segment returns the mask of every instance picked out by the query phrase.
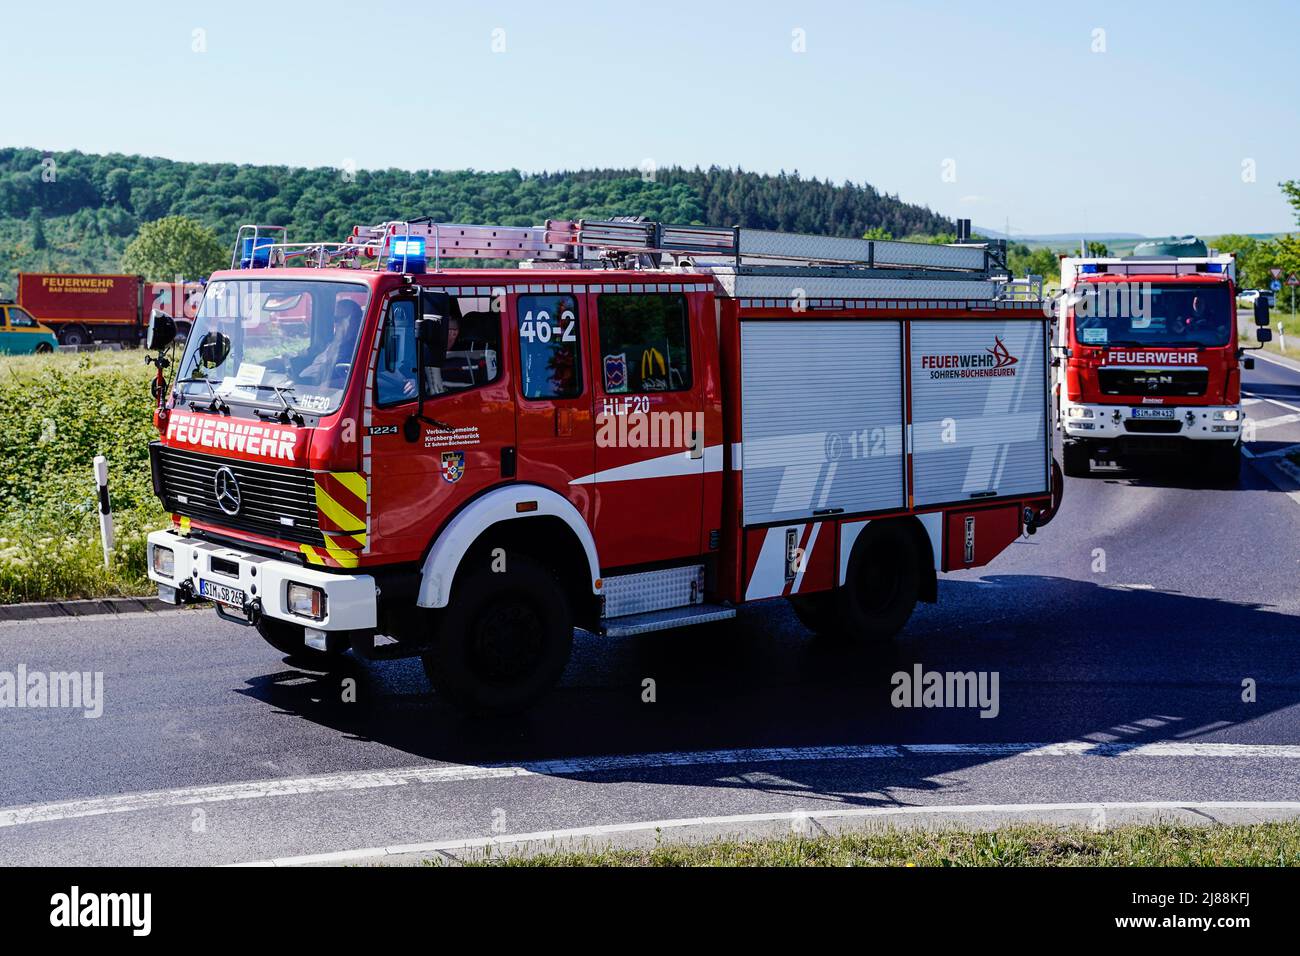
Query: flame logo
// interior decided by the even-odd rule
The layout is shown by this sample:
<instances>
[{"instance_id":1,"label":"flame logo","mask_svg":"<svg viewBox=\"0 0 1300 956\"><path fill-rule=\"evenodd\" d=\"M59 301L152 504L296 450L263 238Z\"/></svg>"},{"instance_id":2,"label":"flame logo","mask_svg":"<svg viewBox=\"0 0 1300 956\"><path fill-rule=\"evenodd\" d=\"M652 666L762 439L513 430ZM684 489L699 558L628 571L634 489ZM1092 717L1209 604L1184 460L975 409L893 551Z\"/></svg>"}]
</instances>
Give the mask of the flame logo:
<instances>
[{"instance_id":1,"label":"flame logo","mask_svg":"<svg viewBox=\"0 0 1300 956\"><path fill-rule=\"evenodd\" d=\"M1004 368L1018 363L1018 359L1010 355L1009 351L1003 342L1000 337L995 337L995 347L986 349L986 351L994 356L996 360L995 368Z\"/></svg>"}]
</instances>

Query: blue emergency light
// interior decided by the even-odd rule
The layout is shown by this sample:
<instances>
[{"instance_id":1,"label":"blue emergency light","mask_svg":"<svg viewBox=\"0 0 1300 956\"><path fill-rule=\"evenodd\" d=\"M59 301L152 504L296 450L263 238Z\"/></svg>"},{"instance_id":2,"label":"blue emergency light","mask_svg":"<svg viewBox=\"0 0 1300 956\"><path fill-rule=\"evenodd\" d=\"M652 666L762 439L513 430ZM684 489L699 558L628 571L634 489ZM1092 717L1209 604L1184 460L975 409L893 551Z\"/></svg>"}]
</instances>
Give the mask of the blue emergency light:
<instances>
[{"instance_id":1,"label":"blue emergency light","mask_svg":"<svg viewBox=\"0 0 1300 956\"><path fill-rule=\"evenodd\" d=\"M1209 263L1207 266L1207 272L1212 273L1221 273L1224 271L1224 267L1222 263Z\"/></svg>"},{"instance_id":2,"label":"blue emergency light","mask_svg":"<svg viewBox=\"0 0 1300 956\"><path fill-rule=\"evenodd\" d=\"M405 236L392 238L388 260L388 271L412 274L424 274L427 262L425 238Z\"/></svg>"},{"instance_id":3,"label":"blue emergency light","mask_svg":"<svg viewBox=\"0 0 1300 956\"><path fill-rule=\"evenodd\" d=\"M264 268L269 266L271 247L273 243L273 237L268 236L264 237L246 237L241 241L240 269Z\"/></svg>"},{"instance_id":4,"label":"blue emergency light","mask_svg":"<svg viewBox=\"0 0 1300 956\"><path fill-rule=\"evenodd\" d=\"M1096 264L1084 264L1081 268L1082 273L1089 274L1096 273L1098 272L1098 268Z\"/></svg>"}]
</instances>

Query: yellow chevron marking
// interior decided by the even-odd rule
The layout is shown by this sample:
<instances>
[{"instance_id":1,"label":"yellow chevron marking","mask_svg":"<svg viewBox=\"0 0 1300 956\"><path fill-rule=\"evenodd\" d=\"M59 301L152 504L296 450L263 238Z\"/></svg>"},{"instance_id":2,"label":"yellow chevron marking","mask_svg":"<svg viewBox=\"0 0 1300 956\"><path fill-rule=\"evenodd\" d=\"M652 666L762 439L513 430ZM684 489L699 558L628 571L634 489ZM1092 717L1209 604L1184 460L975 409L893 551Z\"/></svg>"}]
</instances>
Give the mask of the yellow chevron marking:
<instances>
[{"instance_id":1,"label":"yellow chevron marking","mask_svg":"<svg viewBox=\"0 0 1300 956\"><path fill-rule=\"evenodd\" d=\"M179 525L180 532L184 535L188 535L191 525L190 517L180 516Z\"/></svg>"},{"instance_id":2,"label":"yellow chevron marking","mask_svg":"<svg viewBox=\"0 0 1300 956\"><path fill-rule=\"evenodd\" d=\"M343 567L352 568L358 566L359 559L355 552L350 551L334 547L327 543L326 550L330 557Z\"/></svg>"},{"instance_id":3,"label":"yellow chevron marking","mask_svg":"<svg viewBox=\"0 0 1300 956\"><path fill-rule=\"evenodd\" d=\"M359 472L335 472L331 475L363 501L367 501L366 478Z\"/></svg>"},{"instance_id":4,"label":"yellow chevron marking","mask_svg":"<svg viewBox=\"0 0 1300 956\"><path fill-rule=\"evenodd\" d=\"M365 546L365 533L359 533L355 534L322 532L325 539L327 549L332 553L335 550L356 551Z\"/></svg>"},{"instance_id":5,"label":"yellow chevron marking","mask_svg":"<svg viewBox=\"0 0 1300 956\"><path fill-rule=\"evenodd\" d=\"M323 565L324 561L312 546L302 544L299 549L306 557L309 563L319 565Z\"/></svg>"},{"instance_id":6,"label":"yellow chevron marking","mask_svg":"<svg viewBox=\"0 0 1300 956\"><path fill-rule=\"evenodd\" d=\"M316 489L317 506L322 513L342 528L349 528L364 529L365 525L364 520L350 513L331 497L318 483Z\"/></svg>"}]
</instances>

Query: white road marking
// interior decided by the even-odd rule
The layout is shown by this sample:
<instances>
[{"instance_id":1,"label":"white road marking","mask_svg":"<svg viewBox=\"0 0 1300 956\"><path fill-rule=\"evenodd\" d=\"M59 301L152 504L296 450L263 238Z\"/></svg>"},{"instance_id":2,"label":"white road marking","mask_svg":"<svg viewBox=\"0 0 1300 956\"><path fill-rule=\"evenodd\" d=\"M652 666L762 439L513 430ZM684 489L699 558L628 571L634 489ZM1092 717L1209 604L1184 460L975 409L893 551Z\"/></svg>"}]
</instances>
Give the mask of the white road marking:
<instances>
[{"instance_id":1,"label":"white road marking","mask_svg":"<svg viewBox=\"0 0 1300 956\"><path fill-rule=\"evenodd\" d=\"M494 765L445 765L348 772L284 779L219 784L0 808L0 828L111 814L264 798L367 790L399 786L441 784L519 777L568 776L695 766L726 766L740 764L907 758L948 755L1009 758L1013 757L1265 759L1300 760L1300 745L1166 742L1140 744L1120 742L1069 741L1052 743L891 744L789 748L765 748L602 756Z\"/></svg>"},{"instance_id":2,"label":"white road marking","mask_svg":"<svg viewBox=\"0 0 1300 956\"><path fill-rule=\"evenodd\" d=\"M1255 350L1255 356L1275 365L1285 368L1293 372L1299 371L1293 361L1288 362L1283 360L1279 357L1273 356L1269 354L1264 350Z\"/></svg>"},{"instance_id":3,"label":"white road marking","mask_svg":"<svg viewBox=\"0 0 1300 956\"><path fill-rule=\"evenodd\" d=\"M1300 801L1151 801L1139 802L1007 804L941 806L892 806L833 809L802 809L791 811L631 822L488 837L365 848L233 864L237 867L272 867L345 864L388 857L432 856L528 848L530 844L536 849L595 848L614 842L610 838L641 835L659 842L660 836L675 830L706 828L714 833L769 825L768 832L807 832L806 826L812 822L899 821L918 817L921 822L970 820L974 818L1011 818L1024 822L1046 818L1058 824L1071 821L1090 824L1096 829L1123 822L1168 820L1175 815L1190 815L1203 824L1224 816L1230 821L1254 821L1265 818L1300 816Z\"/></svg>"},{"instance_id":4,"label":"white road marking","mask_svg":"<svg viewBox=\"0 0 1300 956\"><path fill-rule=\"evenodd\" d=\"M1250 451L1244 444L1242 449L1249 457L1260 459L1285 456L1300 450L1300 443L1297 443L1268 451L1256 453Z\"/></svg>"},{"instance_id":5,"label":"white road marking","mask_svg":"<svg viewBox=\"0 0 1300 956\"><path fill-rule=\"evenodd\" d=\"M1293 405L1271 397L1254 395L1256 393L1243 393L1257 398L1261 401L1278 406L1292 412L1300 412L1300 406Z\"/></svg>"},{"instance_id":6,"label":"white road marking","mask_svg":"<svg viewBox=\"0 0 1300 956\"><path fill-rule=\"evenodd\" d=\"M1294 412L1262 419L1250 417L1249 420L1254 422L1254 427L1257 431L1282 425L1292 424L1300 420L1300 413Z\"/></svg>"}]
</instances>

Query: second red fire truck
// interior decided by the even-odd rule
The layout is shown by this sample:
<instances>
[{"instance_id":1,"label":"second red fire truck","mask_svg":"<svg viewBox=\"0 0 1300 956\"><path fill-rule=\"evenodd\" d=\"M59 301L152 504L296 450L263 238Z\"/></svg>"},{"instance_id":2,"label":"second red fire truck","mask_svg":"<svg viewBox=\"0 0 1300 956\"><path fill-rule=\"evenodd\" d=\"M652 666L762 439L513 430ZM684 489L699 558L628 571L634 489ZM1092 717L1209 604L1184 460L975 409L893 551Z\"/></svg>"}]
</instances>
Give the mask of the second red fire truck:
<instances>
[{"instance_id":1,"label":"second red fire truck","mask_svg":"<svg viewBox=\"0 0 1300 956\"><path fill-rule=\"evenodd\" d=\"M18 304L41 323L55 332L61 345L77 347L100 343L118 343L132 348L140 343L151 312L158 309L174 317L181 337L187 333L202 295L202 284L196 281L150 282L137 275L20 273L18 277Z\"/></svg>"},{"instance_id":2,"label":"second red fire truck","mask_svg":"<svg viewBox=\"0 0 1300 956\"><path fill-rule=\"evenodd\" d=\"M1206 249L1203 243L1188 237L1123 257L1062 257L1061 280L1065 305L1058 332L1062 371L1056 410L1063 433L1063 461L1066 475L1087 477L1094 462L1119 462L1183 452L1216 479L1234 483L1240 470L1242 439L1241 366L1252 362L1238 342L1235 290L1235 258ZM1256 307L1257 340L1269 341L1267 302Z\"/></svg>"},{"instance_id":3,"label":"second red fire truck","mask_svg":"<svg viewBox=\"0 0 1300 956\"><path fill-rule=\"evenodd\" d=\"M785 598L811 630L844 638L883 639L903 628L916 602L937 600L937 573L979 567L1055 514L1062 480L1050 454L1049 323L1036 290L1008 277L998 244L931 245L613 220L512 228L405 222L358 228L344 243L290 244L267 226L242 229L230 270L212 275L191 335L156 411L160 438L151 446L155 490L173 516L173 528L149 535L149 572L167 601L213 601L222 617L255 627L276 649L325 662L348 649L366 658L421 655L434 685L472 711L512 710L531 703L561 676L576 626L612 638L729 619L743 603ZM523 260L517 268L445 268L445 259ZM169 319L159 314L150 327L150 348L169 343Z\"/></svg>"}]
</instances>

